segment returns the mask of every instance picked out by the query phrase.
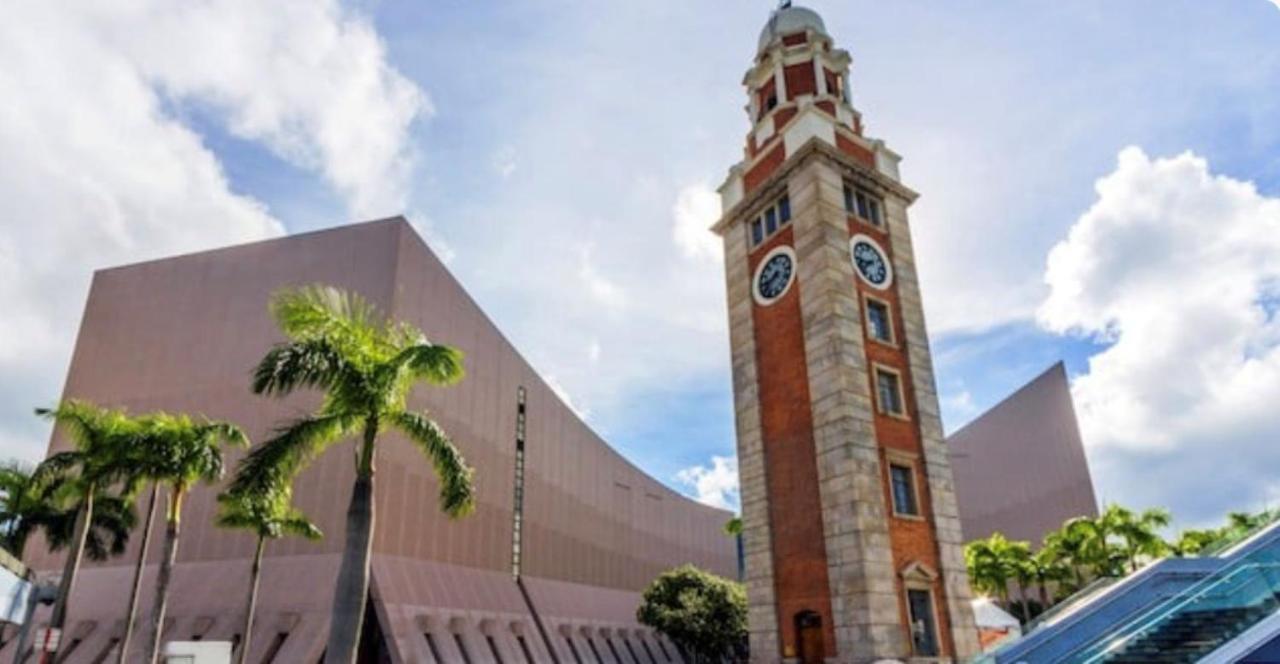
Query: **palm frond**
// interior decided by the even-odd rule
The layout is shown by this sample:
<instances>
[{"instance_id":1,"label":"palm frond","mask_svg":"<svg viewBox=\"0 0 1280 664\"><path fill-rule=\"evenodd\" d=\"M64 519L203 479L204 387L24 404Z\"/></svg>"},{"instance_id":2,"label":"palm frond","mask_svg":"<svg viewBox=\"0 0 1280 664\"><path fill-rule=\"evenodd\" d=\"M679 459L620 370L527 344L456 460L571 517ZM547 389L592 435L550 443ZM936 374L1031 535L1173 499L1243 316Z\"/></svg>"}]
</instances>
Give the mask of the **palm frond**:
<instances>
[{"instance_id":1,"label":"palm frond","mask_svg":"<svg viewBox=\"0 0 1280 664\"><path fill-rule=\"evenodd\" d=\"M36 470L43 481L48 475L77 476L85 486L96 485L104 486L124 481L133 473L134 465L131 454L144 428L143 419L130 417L123 410L102 408L87 402L68 399L53 409L37 409L36 413L53 421L57 427L72 439L73 450L51 456Z\"/></svg>"},{"instance_id":2,"label":"palm frond","mask_svg":"<svg viewBox=\"0 0 1280 664\"><path fill-rule=\"evenodd\" d=\"M271 312L281 330L293 340L302 340L321 338L335 339L371 334L380 324L380 317L376 309L358 294L328 286L318 284L304 287L282 290L273 295L270 306Z\"/></svg>"},{"instance_id":3,"label":"palm frond","mask_svg":"<svg viewBox=\"0 0 1280 664\"><path fill-rule=\"evenodd\" d=\"M126 549L130 533L136 521L136 515L130 502L118 496L102 493L95 497L93 515L84 550L92 560L102 561L122 554ZM45 532L51 551L57 551L67 547L74 537L74 527L79 508L78 504L68 509L46 514L38 524Z\"/></svg>"},{"instance_id":4,"label":"palm frond","mask_svg":"<svg viewBox=\"0 0 1280 664\"><path fill-rule=\"evenodd\" d=\"M438 424L426 416L410 412L402 412L392 415L389 423L407 435L433 464L440 486L441 508L452 517L464 516L474 510L474 494L473 471L466 463L461 454Z\"/></svg>"},{"instance_id":5,"label":"palm frond","mask_svg":"<svg viewBox=\"0 0 1280 664\"><path fill-rule=\"evenodd\" d=\"M346 361L326 338L310 338L273 347L259 363L253 372L252 391L256 394L284 396L300 388L328 389L342 379L348 367Z\"/></svg>"},{"instance_id":6,"label":"palm frond","mask_svg":"<svg viewBox=\"0 0 1280 664\"><path fill-rule=\"evenodd\" d=\"M295 511L287 517L281 520L280 527L285 534L301 537L312 540L317 540L323 538L323 532L309 520L299 512Z\"/></svg>"},{"instance_id":7,"label":"palm frond","mask_svg":"<svg viewBox=\"0 0 1280 664\"><path fill-rule=\"evenodd\" d=\"M272 491L289 483L295 475L330 444L349 434L355 421L350 415L343 413L302 418L278 429L273 437L259 445L241 460L228 492L233 495L263 493Z\"/></svg>"},{"instance_id":8,"label":"palm frond","mask_svg":"<svg viewBox=\"0 0 1280 664\"><path fill-rule=\"evenodd\" d=\"M406 371L406 377L413 379L423 379L437 385L452 385L464 378L463 353L459 350L449 346L429 343L424 339L420 339L415 344L403 349L387 364L399 371Z\"/></svg>"},{"instance_id":9,"label":"palm frond","mask_svg":"<svg viewBox=\"0 0 1280 664\"><path fill-rule=\"evenodd\" d=\"M260 493L223 493L218 497L219 507L216 523L219 527L250 530L260 537L277 538L287 535L293 535L313 539L321 537L320 530L308 520L303 513L290 505L291 491L286 485Z\"/></svg>"},{"instance_id":10,"label":"palm frond","mask_svg":"<svg viewBox=\"0 0 1280 664\"><path fill-rule=\"evenodd\" d=\"M68 477L84 460L84 453L72 450L52 454L39 464L33 473L33 483L45 485L56 483Z\"/></svg>"}]
</instances>

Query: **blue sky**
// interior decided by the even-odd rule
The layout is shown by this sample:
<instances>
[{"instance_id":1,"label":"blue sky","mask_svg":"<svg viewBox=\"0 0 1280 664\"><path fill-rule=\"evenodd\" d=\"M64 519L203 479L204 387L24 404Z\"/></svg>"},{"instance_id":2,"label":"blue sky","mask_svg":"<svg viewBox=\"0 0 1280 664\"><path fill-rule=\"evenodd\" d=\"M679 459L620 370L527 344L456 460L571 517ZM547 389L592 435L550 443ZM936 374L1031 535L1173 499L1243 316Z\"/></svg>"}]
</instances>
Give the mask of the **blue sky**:
<instances>
[{"instance_id":1,"label":"blue sky","mask_svg":"<svg viewBox=\"0 0 1280 664\"><path fill-rule=\"evenodd\" d=\"M90 270L122 262L402 213L407 215L519 349L610 442L658 478L710 500L734 500L731 467L733 444L722 268L706 227L718 213L712 192L741 152L747 125L740 81L772 2L362 1L228 2L142 3L110 10L74 3L23 3L0 31L0 97L17 102L0 120L0 194L12 202L0 221L0 286L14 316L0 327L0 453L37 459L48 435L28 409L58 396ZM1268 0L890 3L813 1L838 43L854 55L853 98L869 130L904 156L903 178L923 196L911 212L946 424L953 430L1061 358L1067 361L1100 496L1141 506L1169 505L1184 524L1210 522L1227 509L1258 508L1280 500L1280 484L1259 469L1279 462L1280 417L1265 406L1280 395L1280 325L1276 319L1280 174L1280 8Z\"/></svg>"}]
</instances>

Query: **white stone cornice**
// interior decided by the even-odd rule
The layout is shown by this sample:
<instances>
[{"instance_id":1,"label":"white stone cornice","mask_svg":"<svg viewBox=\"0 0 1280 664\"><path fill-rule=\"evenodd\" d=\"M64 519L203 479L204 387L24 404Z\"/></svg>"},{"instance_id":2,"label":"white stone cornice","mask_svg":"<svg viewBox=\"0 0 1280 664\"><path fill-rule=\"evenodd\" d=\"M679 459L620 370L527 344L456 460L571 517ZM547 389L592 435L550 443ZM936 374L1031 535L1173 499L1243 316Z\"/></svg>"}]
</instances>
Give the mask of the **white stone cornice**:
<instances>
[{"instance_id":1,"label":"white stone cornice","mask_svg":"<svg viewBox=\"0 0 1280 664\"><path fill-rule=\"evenodd\" d=\"M842 164L867 181L900 197L909 205L920 195L877 167L871 168L835 147L834 142L815 135L794 149L788 149L787 159L775 172L749 192L742 190L742 177L767 156L771 150L763 150L752 160L741 163L732 168L729 176L721 187L723 216L711 227L714 232L721 233L745 216L745 211L753 209L759 202L763 192L771 189L778 180L784 179L812 154L818 154ZM855 142L875 155L898 156L886 147L882 141L873 141L837 127L842 136ZM804 111L779 131L785 132L802 116ZM822 113L818 109L810 107L806 111L812 113ZM726 192L735 192L739 197L731 199Z\"/></svg>"}]
</instances>

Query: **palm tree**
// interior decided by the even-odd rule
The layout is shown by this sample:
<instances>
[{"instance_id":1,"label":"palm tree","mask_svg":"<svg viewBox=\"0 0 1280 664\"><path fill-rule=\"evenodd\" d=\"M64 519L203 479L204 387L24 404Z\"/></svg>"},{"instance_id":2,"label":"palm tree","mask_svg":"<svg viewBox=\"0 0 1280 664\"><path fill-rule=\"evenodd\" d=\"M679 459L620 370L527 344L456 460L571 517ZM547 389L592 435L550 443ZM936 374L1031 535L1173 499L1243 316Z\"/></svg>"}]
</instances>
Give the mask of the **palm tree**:
<instances>
[{"instance_id":1,"label":"palm tree","mask_svg":"<svg viewBox=\"0 0 1280 664\"><path fill-rule=\"evenodd\" d=\"M1265 510L1257 513L1241 512L1232 512L1228 514L1228 525L1222 529L1224 536L1229 536L1235 539L1241 539L1277 518L1277 511Z\"/></svg>"},{"instance_id":2,"label":"palm tree","mask_svg":"<svg viewBox=\"0 0 1280 664\"><path fill-rule=\"evenodd\" d=\"M313 539L321 538L321 531L298 511L290 506L290 491L286 488L265 494L222 494L219 499L221 509L217 518L217 525L222 527L249 530L256 536L256 546L251 568L249 587L242 633L243 638L239 645L238 664L246 664L251 645L251 635L263 555L267 540L292 535Z\"/></svg>"},{"instance_id":3,"label":"palm tree","mask_svg":"<svg viewBox=\"0 0 1280 664\"><path fill-rule=\"evenodd\" d=\"M1167 545L1172 553L1179 557L1186 557L1195 556L1203 550L1223 537L1222 531L1218 529L1188 529L1180 533L1177 539Z\"/></svg>"},{"instance_id":4,"label":"palm tree","mask_svg":"<svg viewBox=\"0 0 1280 664\"><path fill-rule=\"evenodd\" d=\"M384 317L359 296L329 287L317 286L279 292L272 300L271 311L288 341L272 348L255 369L252 388L258 394L283 396L306 387L325 391L325 400L316 413L284 425L275 435L244 458L232 484L231 494L251 494L288 484L313 459L337 441L357 436L356 473L347 515L343 558L335 589L326 660L327 664L349 664L355 660L368 594L371 547L376 518L373 503L376 453L379 432L395 428L415 444L431 463L440 482L440 508L452 518L467 515L474 506L472 472L444 431L426 415L409 410L406 402L410 390L420 382L441 386L456 383L464 375L459 350L430 342L416 327Z\"/></svg>"},{"instance_id":5,"label":"palm tree","mask_svg":"<svg viewBox=\"0 0 1280 664\"><path fill-rule=\"evenodd\" d=\"M47 482L36 482L33 466L14 460L0 466L0 545L17 558L22 559L27 539L50 515L57 511L53 503L51 488Z\"/></svg>"},{"instance_id":6,"label":"palm tree","mask_svg":"<svg viewBox=\"0 0 1280 664\"><path fill-rule=\"evenodd\" d=\"M198 483L211 483L221 478L224 468L222 452L223 445L248 446L248 439L239 428L229 423L160 413L148 417L146 435L140 439L141 454L151 463L149 470L160 484L167 489L164 549L157 578L146 661L155 664L158 657L169 588L178 543L183 502L189 490Z\"/></svg>"},{"instance_id":7,"label":"palm tree","mask_svg":"<svg viewBox=\"0 0 1280 664\"><path fill-rule=\"evenodd\" d=\"M36 469L17 460L0 466L0 546L19 559L23 557L28 539L35 531L43 531L49 550L55 552L66 548L74 539L78 505L64 506L68 500L66 484L46 472L37 477ZM94 498L92 521L84 544L84 554L95 560L104 560L124 552L134 520L134 514L128 499L100 490Z\"/></svg>"},{"instance_id":8,"label":"palm tree","mask_svg":"<svg viewBox=\"0 0 1280 664\"><path fill-rule=\"evenodd\" d=\"M1123 543L1120 548L1123 557L1129 562L1129 572L1136 572L1139 566L1139 559L1143 557L1157 557L1167 554L1168 547L1158 531L1170 523L1170 513L1163 509L1148 509L1138 513L1118 505L1110 505L1099 519L1106 524L1106 529L1117 536Z\"/></svg>"},{"instance_id":9,"label":"palm tree","mask_svg":"<svg viewBox=\"0 0 1280 664\"><path fill-rule=\"evenodd\" d=\"M36 414L53 421L71 440L72 449L53 454L40 464L35 473L38 482L57 481L63 486L59 491L71 497L76 515L69 537L69 551L49 624L50 628L61 630L65 624L69 599L86 545L91 543L90 532L95 521L95 502L107 488L127 479L131 470L128 460L130 447L137 439L139 424L122 411L104 409L86 402L67 400L54 409L37 409Z\"/></svg>"},{"instance_id":10,"label":"palm tree","mask_svg":"<svg viewBox=\"0 0 1280 664\"><path fill-rule=\"evenodd\" d=\"M136 622L144 570L156 519L155 514L161 498L161 475L164 471L164 457L156 458L154 453L158 450L163 450L164 446L153 441L136 446L134 482L138 483L149 482L150 486L146 518L136 559L121 641L117 649L117 664L124 664L130 652L131 641ZM143 437L163 432L163 429L155 427L149 419L144 418Z\"/></svg>"},{"instance_id":11,"label":"palm tree","mask_svg":"<svg viewBox=\"0 0 1280 664\"><path fill-rule=\"evenodd\" d=\"M1051 551L1053 556L1060 561L1069 571L1068 576L1059 587L1059 597L1075 592L1085 585L1083 568L1080 564L1081 552L1081 542L1067 531L1065 526L1045 534L1041 551Z\"/></svg>"},{"instance_id":12,"label":"palm tree","mask_svg":"<svg viewBox=\"0 0 1280 664\"><path fill-rule=\"evenodd\" d=\"M742 517L738 515L735 515L728 520L723 526L723 530L727 536L741 536L743 532L743 526Z\"/></svg>"},{"instance_id":13,"label":"palm tree","mask_svg":"<svg viewBox=\"0 0 1280 664\"><path fill-rule=\"evenodd\" d=\"M1116 518L1106 519L1105 515L1096 518L1086 517L1073 518L1064 523L1062 543L1072 547L1073 563L1082 568L1090 571L1093 578L1118 576L1122 571L1125 554L1115 543L1117 534L1114 528L1117 524Z\"/></svg>"},{"instance_id":14,"label":"palm tree","mask_svg":"<svg viewBox=\"0 0 1280 664\"><path fill-rule=\"evenodd\" d=\"M1037 585L1042 610L1047 610L1053 603L1049 588L1050 583L1060 584L1071 578L1072 570L1060 551L1050 546L1043 546L1037 551L1028 557L1023 563L1029 578Z\"/></svg>"},{"instance_id":15,"label":"palm tree","mask_svg":"<svg viewBox=\"0 0 1280 664\"><path fill-rule=\"evenodd\" d=\"M996 532L988 538L971 542L965 546L965 557L971 582L974 587L982 592L995 594L1005 608L1010 608L1009 583L1018 573L1016 561L1020 559L1024 550L1029 550L1027 543L1010 541L1002 533Z\"/></svg>"},{"instance_id":16,"label":"palm tree","mask_svg":"<svg viewBox=\"0 0 1280 664\"><path fill-rule=\"evenodd\" d=\"M160 498L160 486L158 481L147 472L145 465L139 469L138 480L150 480L151 488L149 495L146 518L135 566L121 639L117 652L117 664L125 664L130 647L131 637L136 623L137 609L141 591L142 577L154 526L156 509Z\"/></svg>"},{"instance_id":17,"label":"palm tree","mask_svg":"<svg viewBox=\"0 0 1280 664\"><path fill-rule=\"evenodd\" d=\"M1007 559L1007 563L1018 586L1020 595L1020 609L1023 624L1030 622L1031 616L1029 601L1029 592L1032 585L1036 580L1033 558L1029 544L1024 541L1014 541L1008 543L1004 553Z\"/></svg>"}]
</instances>

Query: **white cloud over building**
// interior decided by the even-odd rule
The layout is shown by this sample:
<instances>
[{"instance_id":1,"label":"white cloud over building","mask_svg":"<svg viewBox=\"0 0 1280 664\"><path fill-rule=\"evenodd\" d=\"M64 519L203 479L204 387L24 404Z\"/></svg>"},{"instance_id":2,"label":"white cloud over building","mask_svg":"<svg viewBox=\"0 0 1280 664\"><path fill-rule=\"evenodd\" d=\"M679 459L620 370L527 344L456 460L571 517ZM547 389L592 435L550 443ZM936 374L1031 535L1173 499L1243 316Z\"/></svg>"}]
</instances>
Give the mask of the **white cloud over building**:
<instances>
[{"instance_id":1,"label":"white cloud over building","mask_svg":"<svg viewBox=\"0 0 1280 664\"><path fill-rule=\"evenodd\" d=\"M1253 184L1212 173L1208 161L1189 152L1169 158L1153 158L1133 146L1120 152L1115 170L1097 182L1097 200L1050 253L1045 278L1051 292L1039 310L1040 323L1054 332L1090 335L1110 344L1088 360L1088 372L1075 378L1073 389L1083 433L1107 498L1168 507L1190 519L1209 519L1207 495L1241 509L1263 508L1275 486L1274 471L1280 461L1280 308L1280 199L1263 196Z\"/></svg>"}]
</instances>

